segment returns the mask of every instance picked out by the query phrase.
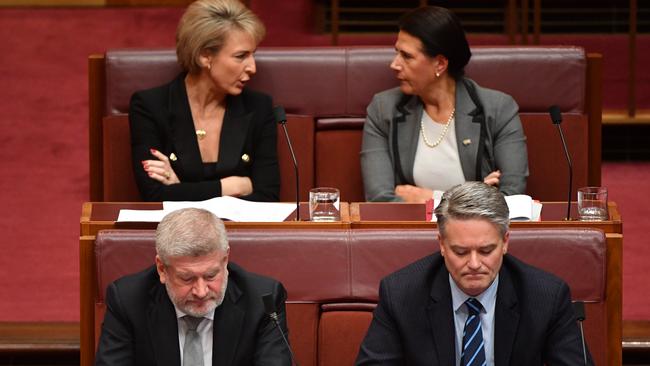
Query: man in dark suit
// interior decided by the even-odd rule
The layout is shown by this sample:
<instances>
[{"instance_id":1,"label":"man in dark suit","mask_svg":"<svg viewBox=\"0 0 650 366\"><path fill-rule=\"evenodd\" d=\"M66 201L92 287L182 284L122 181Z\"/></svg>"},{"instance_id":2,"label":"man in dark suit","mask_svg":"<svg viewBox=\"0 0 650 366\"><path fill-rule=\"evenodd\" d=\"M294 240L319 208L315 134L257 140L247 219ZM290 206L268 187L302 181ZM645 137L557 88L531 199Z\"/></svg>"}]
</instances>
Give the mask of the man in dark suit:
<instances>
[{"instance_id":1,"label":"man in dark suit","mask_svg":"<svg viewBox=\"0 0 650 366\"><path fill-rule=\"evenodd\" d=\"M507 254L509 234L509 210L503 197L495 188L479 182L466 182L447 191L435 212L439 229L440 252L423 258L381 280L378 305L357 359L356 365L489 365L584 365L581 338L571 303L569 288L565 282L553 275L528 265ZM587 363L592 364L588 354Z\"/></svg>"},{"instance_id":2,"label":"man in dark suit","mask_svg":"<svg viewBox=\"0 0 650 366\"><path fill-rule=\"evenodd\" d=\"M141 272L118 279L106 289L106 311L97 352L96 365L169 365L198 366L221 365L291 365L289 353L281 334L265 311L262 296L271 294L283 332L287 332L285 310L286 292L282 284L272 279L251 273L228 261L229 247L223 222L208 211L197 209L185 209L171 212L159 223L156 234L156 252L155 265Z\"/></svg>"}]
</instances>

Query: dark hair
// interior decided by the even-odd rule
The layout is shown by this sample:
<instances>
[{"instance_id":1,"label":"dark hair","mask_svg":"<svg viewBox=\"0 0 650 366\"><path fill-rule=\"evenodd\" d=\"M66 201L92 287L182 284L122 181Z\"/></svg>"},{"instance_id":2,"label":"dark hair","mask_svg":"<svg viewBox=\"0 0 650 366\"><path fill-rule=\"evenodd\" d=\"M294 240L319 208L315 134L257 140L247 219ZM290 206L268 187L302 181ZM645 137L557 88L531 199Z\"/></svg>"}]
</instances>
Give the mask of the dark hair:
<instances>
[{"instance_id":1,"label":"dark hair","mask_svg":"<svg viewBox=\"0 0 650 366\"><path fill-rule=\"evenodd\" d=\"M464 75L464 68L471 58L471 54L465 33L459 20L452 12L445 8L434 6L426 6L413 9L402 16L399 22L399 29L419 39L422 43L424 48L423 52L429 56L434 57L438 55L444 55L449 61L448 70L451 77L457 80Z\"/></svg>"}]
</instances>

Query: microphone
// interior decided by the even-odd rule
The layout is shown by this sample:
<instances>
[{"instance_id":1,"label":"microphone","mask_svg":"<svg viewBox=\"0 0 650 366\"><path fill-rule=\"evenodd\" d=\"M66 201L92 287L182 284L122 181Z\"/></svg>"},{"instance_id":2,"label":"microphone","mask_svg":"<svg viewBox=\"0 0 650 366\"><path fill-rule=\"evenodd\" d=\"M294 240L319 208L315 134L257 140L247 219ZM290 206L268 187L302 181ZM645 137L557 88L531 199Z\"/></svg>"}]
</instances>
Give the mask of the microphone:
<instances>
[{"instance_id":1,"label":"microphone","mask_svg":"<svg viewBox=\"0 0 650 366\"><path fill-rule=\"evenodd\" d=\"M298 365L293 354L292 349L280 325L278 315L276 311L275 304L273 300L273 295L269 293L262 296L262 300L264 305L265 312L274 323L280 333L285 344L289 352L292 364Z\"/></svg>"},{"instance_id":2,"label":"microphone","mask_svg":"<svg viewBox=\"0 0 650 366\"><path fill-rule=\"evenodd\" d=\"M299 187L299 171L297 161L286 126L287 120L285 111L282 106L276 106L273 111L276 122L282 125L284 133L289 149L292 158L295 171L296 185L296 196L295 194L296 202L296 221L300 221L300 210Z\"/></svg>"},{"instance_id":3,"label":"microphone","mask_svg":"<svg viewBox=\"0 0 650 366\"><path fill-rule=\"evenodd\" d=\"M569 178L567 208L567 214L566 219L567 221L571 219L571 214L570 216L571 208L572 186L572 164L570 156L563 132L560 125L562 121L562 117L560 109L557 105L552 105L549 109L550 116L553 124L557 126L561 140L564 150L566 159L568 163L569 173Z\"/></svg>"},{"instance_id":4,"label":"microphone","mask_svg":"<svg viewBox=\"0 0 650 366\"><path fill-rule=\"evenodd\" d=\"M587 365L587 354L586 350L584 333L583 328L583 322L586 318L585 313L584 302L580 301L573 302L574 312L576 316L576 319L579 323L581 336L582 346L583 353L584 365Z\"/></svg>"}]
</instances>

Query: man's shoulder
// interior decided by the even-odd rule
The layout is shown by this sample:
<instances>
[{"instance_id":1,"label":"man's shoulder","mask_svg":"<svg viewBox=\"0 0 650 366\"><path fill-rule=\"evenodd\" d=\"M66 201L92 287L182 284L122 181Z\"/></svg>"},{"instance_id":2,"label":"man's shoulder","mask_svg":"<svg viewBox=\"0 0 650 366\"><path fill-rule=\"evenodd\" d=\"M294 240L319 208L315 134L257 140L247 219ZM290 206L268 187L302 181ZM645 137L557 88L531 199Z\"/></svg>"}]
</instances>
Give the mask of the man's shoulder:
<instances>
[{"instance_id":1,"label":"man's shoulder","mask_svg":"<svg viewBox=\"0 0 650 366\"><path fill-rule=\"evenodd\" d=\"M156 268L153 264L152 266L148 267L142 271L124 276L114 281L114 285L122 291L126 291L139 293L142 289L149 288L153 285L159 283L159 276L157 272Z\"/></svg>"},{"instance_id":2,"label":"man's shoulder","mask_svg":"<svg viewBox=\"0 0 650 366\"><path fill-rule=\"evenodd\" d=\"M270 291L282 285L279 281L271 277L251 272L231 261L228 263L229 279L235 282L239 286L246 290L252 290L256 292Z\"/></svg>"}]
</instances>

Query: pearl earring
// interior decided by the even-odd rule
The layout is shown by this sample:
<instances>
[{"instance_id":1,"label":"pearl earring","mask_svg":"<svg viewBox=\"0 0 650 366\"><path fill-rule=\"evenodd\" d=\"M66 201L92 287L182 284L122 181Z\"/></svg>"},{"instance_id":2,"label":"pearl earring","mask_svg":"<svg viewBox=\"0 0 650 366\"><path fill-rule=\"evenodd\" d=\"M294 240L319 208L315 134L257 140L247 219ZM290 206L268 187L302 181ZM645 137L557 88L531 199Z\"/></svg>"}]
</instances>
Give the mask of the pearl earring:
<instances>
[{"instance_id":1,"label":"pearl earring","mask_svg":"<svg viewBox=\"0 0 650 366\"><path fill-rule=\"evenodd\" d=\"M435 73L436 77L440 77L440 73L438 72Z\"/></svg>"}]
</instances>

